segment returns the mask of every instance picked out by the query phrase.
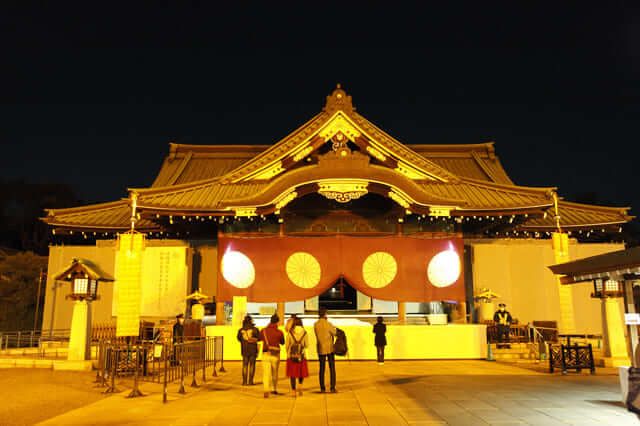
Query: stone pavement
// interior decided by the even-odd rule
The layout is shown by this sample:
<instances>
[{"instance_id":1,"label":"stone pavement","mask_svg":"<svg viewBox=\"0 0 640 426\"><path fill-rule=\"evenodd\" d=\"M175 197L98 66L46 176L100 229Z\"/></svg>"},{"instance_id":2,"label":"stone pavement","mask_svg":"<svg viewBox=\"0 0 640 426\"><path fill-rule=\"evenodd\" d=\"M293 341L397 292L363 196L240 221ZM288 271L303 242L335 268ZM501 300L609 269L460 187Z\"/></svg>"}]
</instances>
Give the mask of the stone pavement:
<instances>
[{"instance_id":1,"label":"stone pavement","mask_svg":"<svg viewBox=\"0 0 640 426\"><path fill-rule=\"evenodd\" d=\"M299 425L307 426L326 425L477 425L496 424L503 425L526 424L550 426L571 424L580 425L640 425L636 417L621 405L618 377L612 374L587 375L550 375L509 365L485 361L391 361L382 366L372 362L354 362L342 361L337 363L338 394L319 394L317 382L317 362L310 363L311 376L304 385L304 396L296 398L290 396L288 383L281 363L280 395L263 399L262 386L240 387L240 362L226 362L227 373L216 378L208 377L207 383L198 388L187 387L187 395L176 394L177 384L170 385L168 404L162 404L160 389L157 385L146 384L141 387L148 396L126 400L130 385L129 381L121 382L120 389L126 391L41 423L47 425ZM261 378L262 370L258 364L256 377Z\"/></svg>"}]
</instances>

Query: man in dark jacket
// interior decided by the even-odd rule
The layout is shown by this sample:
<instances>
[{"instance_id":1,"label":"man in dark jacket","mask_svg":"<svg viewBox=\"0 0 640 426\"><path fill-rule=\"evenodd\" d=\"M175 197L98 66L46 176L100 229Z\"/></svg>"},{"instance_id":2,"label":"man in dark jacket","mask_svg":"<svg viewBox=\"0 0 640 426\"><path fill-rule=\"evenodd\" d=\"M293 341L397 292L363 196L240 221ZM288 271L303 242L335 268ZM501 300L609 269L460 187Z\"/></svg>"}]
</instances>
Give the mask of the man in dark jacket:
<instances>
[{"instance_id":1,"label":"man in dark jacket","mask_svg":"<svg viewBox=\"0 0 640 426\"><path fill-rule=\"evenodd\" d=\"M261 331L259 340L263 342L262 351L263 378L264 394L265 399L269 397L270 389L272 394L278 395L277 389L278 371L280 356L280 346L285 343L284 334L278 328L279 318L277 314L271 316L270 324Z\"/></svg>"},{"instance_id":2,"label":"man in dark jacket","mask_svg":"<svg viewBox=\"0 0 640 426\"><path fill-rule=\"evenodd\" d=\"M257 328L256 328L250 315L248 315L244 318L242 327L238 331L237 338L241 345L241 354L243 359L242 378L243 380L242 385L254 385L254 379L256 360L258 352L258 344L259 332Z\"/></svg>"},{"instance_id":3,"label":"man in dark jacket","mask_svg":"<svg viewBox=\"0 0 640 426\"><path fill-rule=\"evenodd\" d=\"M173 326L172 339L174 345L173 348L173 357L172 364L177 365L179 361L178 356L179 349L178 351L176 344L184 343L184 314L180 313L181 314L176 315L176 322Z\"/></svg>"}]
</instances>

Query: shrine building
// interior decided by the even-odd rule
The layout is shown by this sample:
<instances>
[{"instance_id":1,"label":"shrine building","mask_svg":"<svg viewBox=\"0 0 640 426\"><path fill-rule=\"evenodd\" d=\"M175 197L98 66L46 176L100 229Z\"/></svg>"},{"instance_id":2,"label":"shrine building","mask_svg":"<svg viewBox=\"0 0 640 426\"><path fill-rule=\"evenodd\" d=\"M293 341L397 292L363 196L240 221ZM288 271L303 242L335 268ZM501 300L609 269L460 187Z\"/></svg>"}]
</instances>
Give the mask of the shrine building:
<instances>
[{"instance_id":1,"label":"shrine building","mask_svg":"<svg viewBox=\"0 0 640 426\"><path fill-rule=\"evenodd\" d=\"M233 145L189 145L172 143L160 169L150 188L128 188L128 197L115 201L72 208L48 210L45 219L55 237L49 253L49 277L42 330L70 328L72 304L64 298L68 289L53 281L56 272L64 270L75 259L86 259L114 277L116 282L100 284L100 299L92 302L93 322L108 322L125 315L151 320L169 319L181 312L189 314L186 296L196 291L211 297L207 314L216 314L218 327L226 327L225 306L235 308L234 317L246 312L263 316L273 311L313 315L323 306L332 315L356 319L360 316L387 315L401 323L430 314L447 314L451 328L441 328L437 337L465 339L479 347L485 330L478 326L488 315L480 310L476 295L492 291L521 324L538 320L556 321L563 332L603 333L599 302L589 298L591 286L562 286L547 266L622 249L621 226L631 220L627 208L586 205L565 200L559 188L521 186L513 182L497 155L493 142L472 144L435 144L430 141L398 141L357 112L351 98L338 84L319 113L275 144L253 145L238 132ZM453 352L428 353L424 357L480 357L486 348L461 354ZM410 327L430 328L426 325L406 324Z\"/></svg>"}]
</instances>

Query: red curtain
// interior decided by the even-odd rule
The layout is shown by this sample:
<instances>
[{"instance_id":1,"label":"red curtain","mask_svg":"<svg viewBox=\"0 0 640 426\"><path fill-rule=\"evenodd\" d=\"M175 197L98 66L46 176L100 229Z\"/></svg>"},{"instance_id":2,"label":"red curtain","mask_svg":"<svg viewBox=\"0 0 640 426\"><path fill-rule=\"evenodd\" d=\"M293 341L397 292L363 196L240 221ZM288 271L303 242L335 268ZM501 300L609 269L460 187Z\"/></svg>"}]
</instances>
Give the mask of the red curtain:
<instances>
[{"instance_id":1,"label":"red curtain","mask_svg":"<svg viewBox=\"0 0 640 426\"><path fill-rule=\"evenodd\" d=\"M421 302L440 300L464 300L463 242L461 238L434 239L403 236L363 237L337 235L324 237L305 237L283 236L253 237L223 236L219 237L218 264L218 288L217 297L219 301L229 301L234 296L246 296L250 302L281 302L303 300L324 293L341 275L357 290L369 296L383 300ZM288 277L285 267L288 257L297 252L306 252L316 257L321 269L320 281L315 287L306 289L295 285ZM367 285L363 276L363 264L367 257L376 252L385 252L393 256L397 264L397 272L394 279L387 285L381 288L373 288ZM255 281L247 288L237 288L225 280L221 266L225 252L239 251L250 259L255 270ZM427 273L427 266L436 254L450 250L455 251L459 257L461 273L454 283L445 287L437 287L430 282Z\"/></svg>"}]
</instances>

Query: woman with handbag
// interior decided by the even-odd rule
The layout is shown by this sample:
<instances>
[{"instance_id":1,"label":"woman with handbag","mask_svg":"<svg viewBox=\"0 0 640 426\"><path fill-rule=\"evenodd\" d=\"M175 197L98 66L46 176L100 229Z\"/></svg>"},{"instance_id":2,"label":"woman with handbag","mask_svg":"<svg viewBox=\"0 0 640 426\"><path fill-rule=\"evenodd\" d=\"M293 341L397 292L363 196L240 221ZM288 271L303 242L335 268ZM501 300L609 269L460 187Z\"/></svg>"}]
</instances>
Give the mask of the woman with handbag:
<instances>
[{"instance_id":1,"label":"woman with handbag","mask_svg":"<svg viewBox=\"0 0 640 426\"><path fill-rule=\"evenodd\" d=\"M280 345L284 345L284 334L278 328L279 318L277 314L271 316L270 324L261 331L259 340L263 342L262 349L263 382L264 392L264 398L268 398L270 393L277 395L277 388L278 372L280 357Z\"/></svg>"},{"instance_id":2,"label":"woman with handbag","mask_svg":"<svg viewBox=\"0 0 640 426\"><path fill-rule=\"evenodd\" d=\"M296 379L298 383L297 395L302 396L302 385L304 378L309 376L306 355L306 349L308 345L308 337L303 325L301 318L296 317L291 328L286 337L286 349L287 353L286 374L290 379L292 392L292 396L296 397Z\"/></svg>"}]
</instances>

